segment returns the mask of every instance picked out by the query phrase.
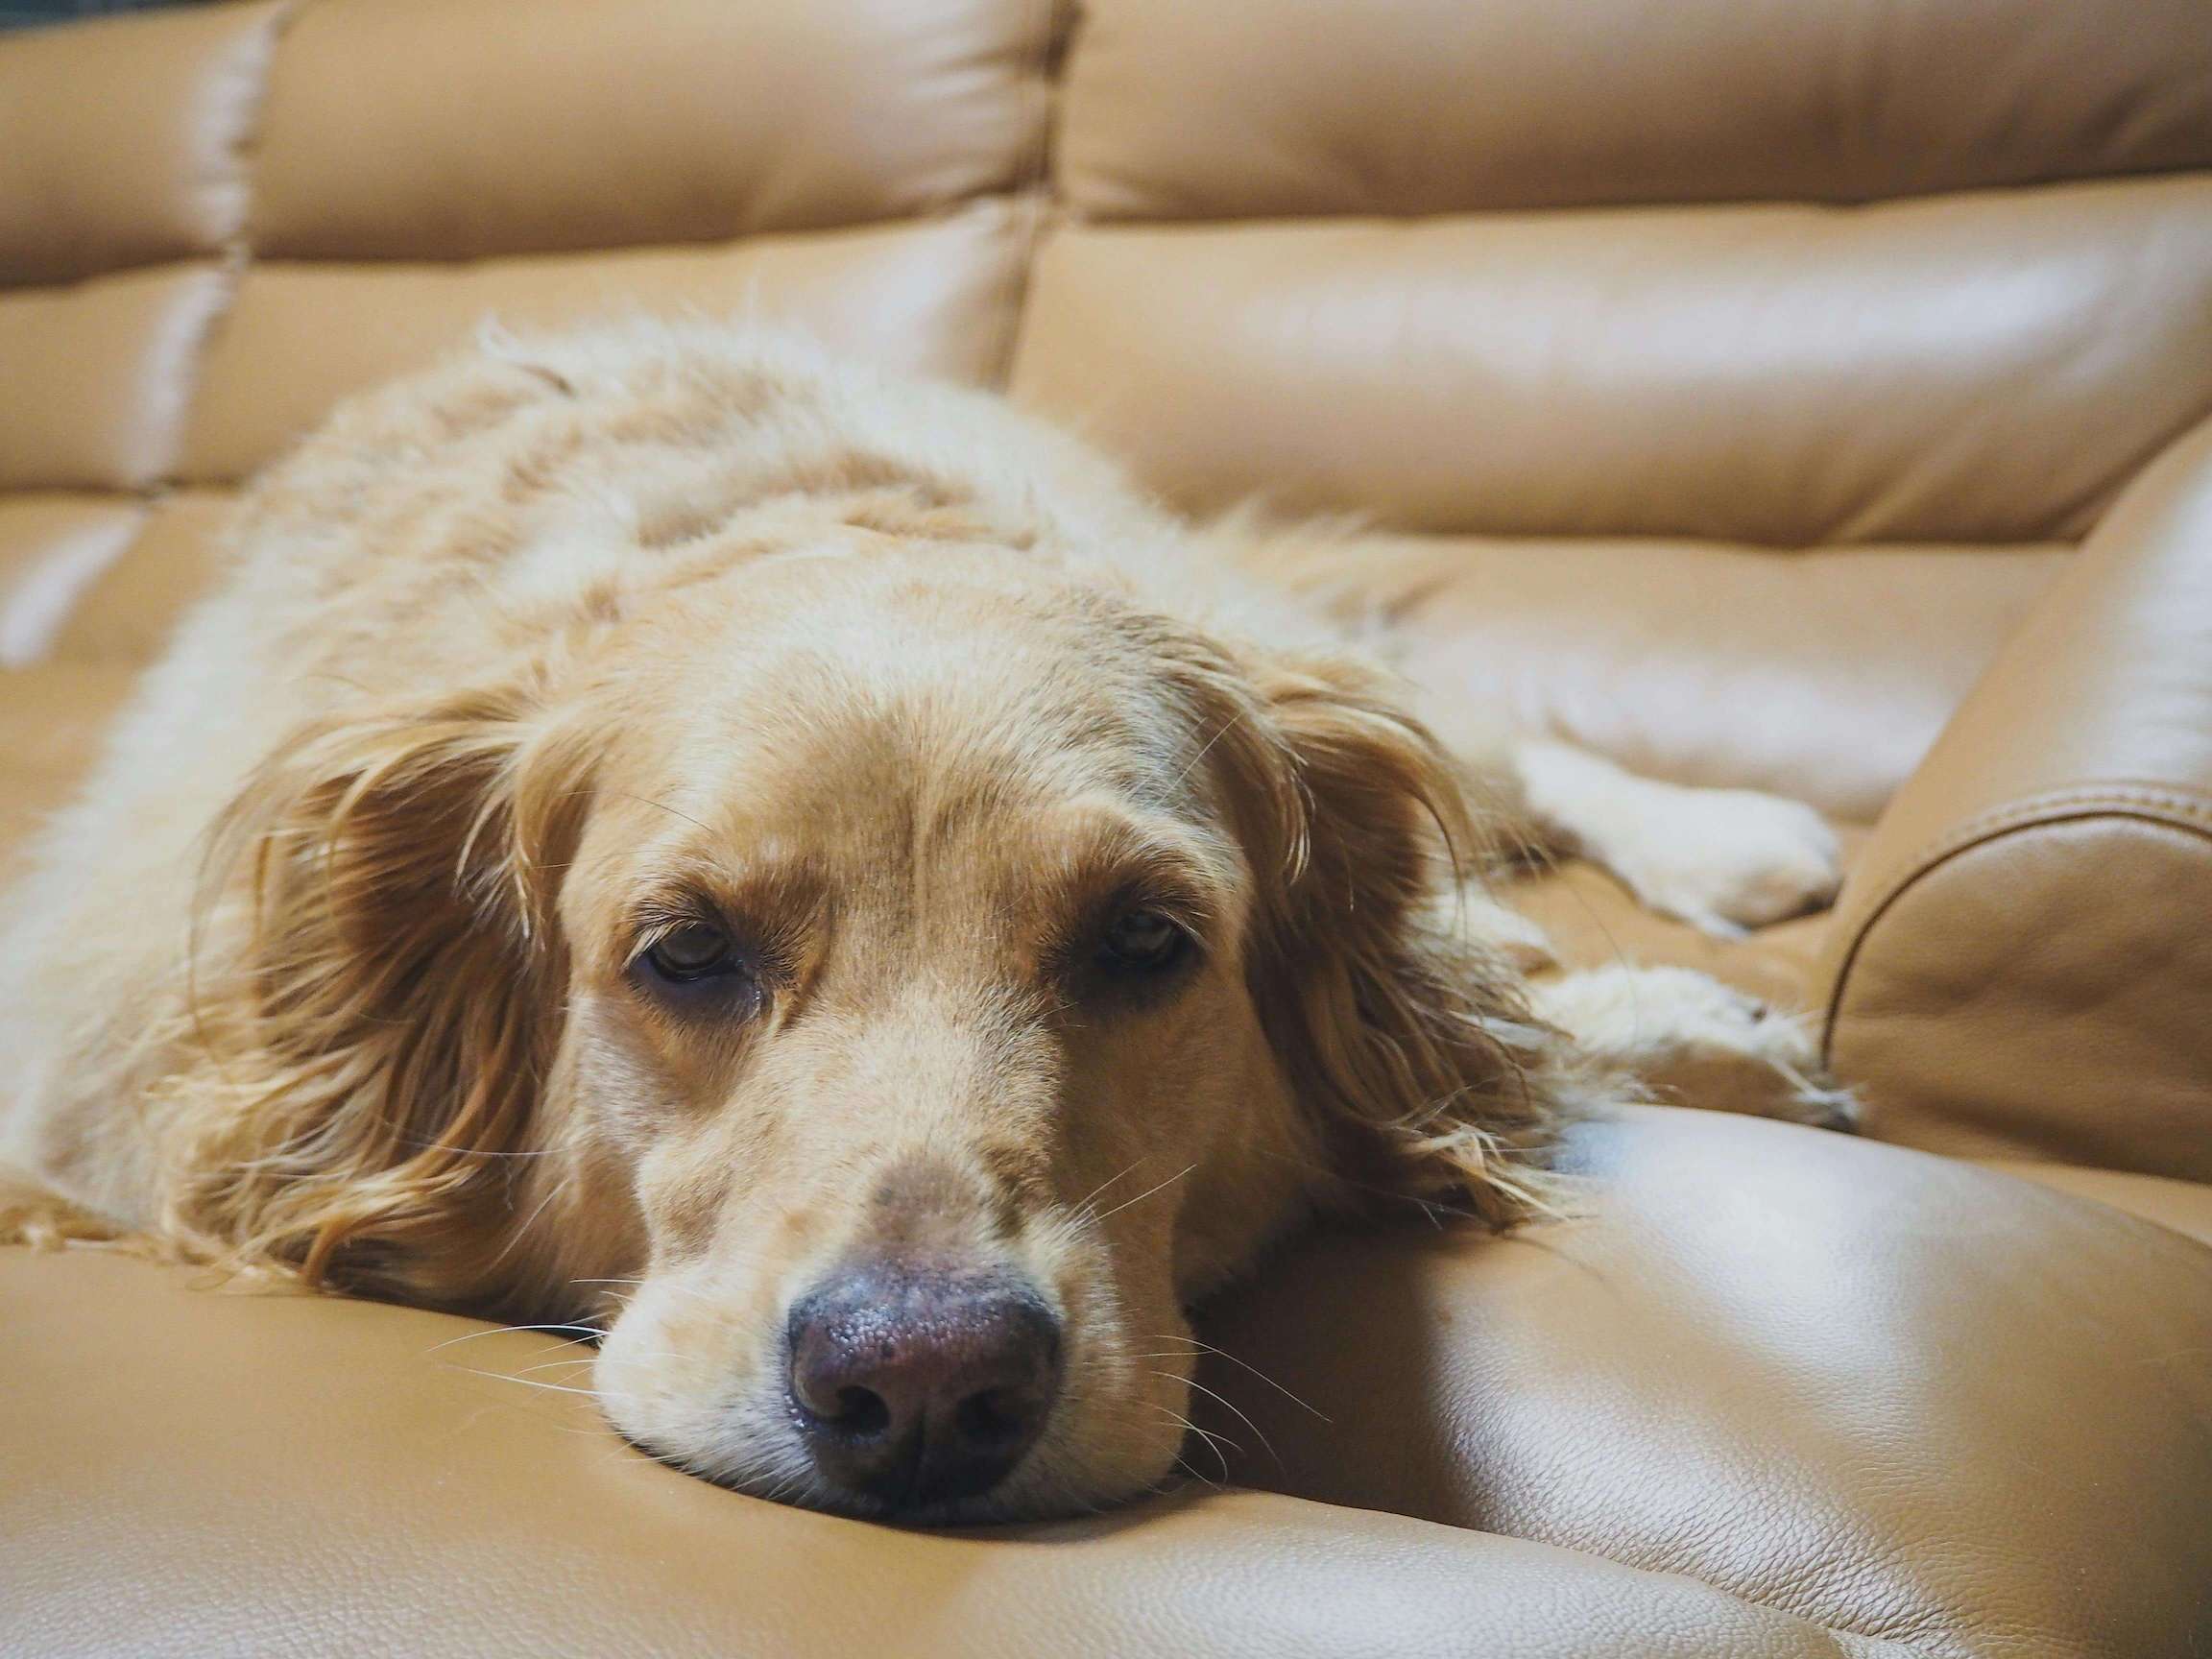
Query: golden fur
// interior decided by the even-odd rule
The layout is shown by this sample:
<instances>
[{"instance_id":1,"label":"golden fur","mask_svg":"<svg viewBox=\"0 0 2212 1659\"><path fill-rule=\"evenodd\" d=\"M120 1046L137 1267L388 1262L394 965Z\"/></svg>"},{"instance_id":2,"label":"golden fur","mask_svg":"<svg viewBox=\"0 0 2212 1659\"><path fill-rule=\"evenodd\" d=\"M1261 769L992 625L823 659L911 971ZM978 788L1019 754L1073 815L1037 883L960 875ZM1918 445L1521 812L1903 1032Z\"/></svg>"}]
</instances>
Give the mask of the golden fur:
<instances>
[{"instance_id":1,"label":"golden fur","mask_svg":"<svg viewBox=\"0 0 2212 1659\"><path fill-rule=\"evenodd\" d=\"M179 1255L442 1308L609 1326L594 1381L617 1427L675 1462L733 1485L823 1503L790 1442L775 1358L783 1307L824 1263L893 1241L1021 1267L1067 1323L1070 1386L1034 1454L969 1515L1063 1512L1143 1490L1168 1472L1185 1428L1189 1305L1317 1209L1434 1202L1507 1226L1538 1204L1553 1123L1608 1084L1589 1053L1530 1015L1523 982L1467 894L1496 830L1388 679L1305 612L1250 585L1217 545L1155 512L1094 457L984 397L881 377L779 336L640 323L564 338L499 340L348 407L252 491L236 520L233 568L148 681L82 801L54 826L5 945L8 1035L22 1079L0 1149L72 1204ZM703 915L743 936L756 969L744 1008L702 1013L640 984L640 951ZM1197 947L1171 985L1094 983L1084 941L1131 902L1169 915Z\"/></svg>"}]
</instances>

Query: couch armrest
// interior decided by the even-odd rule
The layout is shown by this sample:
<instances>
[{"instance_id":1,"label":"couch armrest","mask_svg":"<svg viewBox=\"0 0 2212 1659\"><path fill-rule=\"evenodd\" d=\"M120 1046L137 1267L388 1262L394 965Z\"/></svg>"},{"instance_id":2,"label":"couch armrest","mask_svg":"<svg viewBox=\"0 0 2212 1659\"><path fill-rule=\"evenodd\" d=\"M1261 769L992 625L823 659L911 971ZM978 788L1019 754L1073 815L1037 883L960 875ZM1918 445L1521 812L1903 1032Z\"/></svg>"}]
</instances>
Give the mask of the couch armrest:
<instances>
[{"instance_id":1,"label":"couch armrest","mask_svg":"<svg viewBox=\"0 0 2212 1659\"><path fill-rule=\"evenodd\" d=\"M1952 1153L2050 1159L2212 1180L2212 421L2175 444L2128 488L1961 707L1929 757L1889 805L1843 895L1824 960L1829 1060L1864 1097L1870 1134Z\"/></svg>"}]
</instances>

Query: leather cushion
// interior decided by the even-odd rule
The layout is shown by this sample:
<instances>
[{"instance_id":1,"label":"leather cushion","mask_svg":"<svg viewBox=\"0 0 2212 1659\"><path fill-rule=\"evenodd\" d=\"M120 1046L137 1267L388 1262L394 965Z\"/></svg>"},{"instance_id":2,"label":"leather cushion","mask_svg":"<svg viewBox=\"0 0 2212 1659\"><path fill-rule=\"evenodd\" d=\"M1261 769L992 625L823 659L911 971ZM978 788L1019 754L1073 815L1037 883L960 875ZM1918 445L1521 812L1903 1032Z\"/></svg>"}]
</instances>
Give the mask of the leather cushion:
<instances>
[{"instance_id":1,"label":"leather cushion","mask_svg":"<svg viewBox=\"0 0 2212 1659\"><path fill-rule=\"evenodd\" d=\"M1196 1490L1079 1523L945 1537L833 1521L716 1492L625 1450L562 1384L580 1352L546 1336L331 1298L248 1295L110 1254L0 1252L0 1315L13 1337L0 1458L0 1522L18 1570L0 1586L0 1651L50 1656L97 1652L564 1652L613 1644L660 1652L1340 1652L1631 1656L2180 1653L2211 1633L2191 1591L2212 1568L2212 1382L2186 1337L2212 1316L2212 1252L2105 1209L1947 1162L1785 1126L1647 1109L1588 1136L1586 1215L1509 1241L1393 1229L1313 1241L1271 1263L1206 1322L1207 1336L1327 1414L1325 1421L1226 1359L1204 1378L1252 1421L1212 1411L1238 1477L1368 1507ZM2085 1337L2053 1344L2055 1319Z\"/></svg>"},{"instance_id":2,"label":"leather cushion","mask_svg":"<svg viewBox=\"0 0 2212 1659\"><path fill-rule=\"evenodd\" d=\"M1017 395L1084 429L1183 506L1208 512L1257 494L1281 512L1353 511L1390 528L1501 535L1682 536L1791 546L1831 541L2019 541L2078 537L2146 457L2212 409L2212 178L2191 177L1893 203L1849 212L1774 205L1189 227L1072 227L1046 241L1031 282L1015 378Z\"/></svg>"},{"instance_id":3,"label":"leather cushion","mask_svg":"<svg viewBox=\"0 0 2212 1659\"><path fill-rule=\"evenodd\" d=\"M225 297L225 275L211 264L151 267L56 290L31 289L0 292L0 489L123 489L148 486L164 476L174 462L197 352Z\"/></svg>"},{"instance_id":4,"label":"leather cushion","mask_svg":"<svg viewBox=\"0 0 2212 1659\"><path fill-rule=\"evenodd\" d=\"M2212 1246L2212 1186L2149 1175L2043 1162L2010 1160L1992 1162L1989 1166L2022 1179L2119 1209Z\"/></svg>"},{"instance_id":5,"label":"leather cushion","mask_svg":"<svg viewBox=\"0 0 2212 1659\"><path fill-rule=\"evenodd\" d=\"M1834 1066L1862 1086L1874 1133L1929 1148L1984 1157L2038 1157L2203 1180L2212 1175L2212 421L2149 467L2042 599L1887 811L1844 892L1821 964Z\"/></svg>"},{"instance_id":6,"label":"leather cushion","mask_svg":"<svg viewBox=\"0 0 2212 1659\"><path fill-rule=\"evenodd\" d=\"M671 242L719 242L759 231L824 228L911 215L1017 185L1042 161L1050 9L1022 0L944 0L926 7L720 0L534 0L523 18L508 0L320 0L296 18L276 65L258 166L252 236L261 253L277 256L452 258Z\"/></svg>"},{"instance_id":7,"label":"leather cushion","mask_svg":"<svg viewBox=\"0 0 2212 1659\"><path fill-rule=\"evenodd\" d=\"M281 8L273 2L198 7L123 21L38 31L12 39L0 59L0 283L54 282L130 266L218 252L242 225L246 204L244 158Z\"/></svg>"},{"instance_id":8,"label":"leather cushion","mask_svg":"<svg viewBox=\"0 0 2212 1659\"><path fill-rule=\"evenodd\" d=\"M0 495L0 669L21 668L50 654L69 618L81 610L82 597L130 544L145 515L135 501L91 494L22 493Z\"/></svg>"},{"instance_id":9,"label":"leather cushion","mask_svg":"<svg viewBox=\"0 0 2212 1659\"><path fill-rule=\"evenodd\" d=\"M71 610L53 645L52 656L62 661L131 665L147 665L159 654L182 611L208 589L216 574L220 553L219 537L227 525L232 497L219 491L180 491L170 493L148 509L134 538L90 583Z\"/></svg>"},{"instance_id":10,"label":"leather cushion","mask_svg":"<svg viewBox=\"0 0 2212 1659\"><path fill-rule=\"evenodd\" d=\"M1387 7L1299 4L1294 0L1089 0L1070 56L1059 159L1066 192L1093 216L1172 218L1436 212L1641 202L1769 198L1845 201L2212 164L2212 36L2200 0L2130 0L2123 24L2104 0L2039 0L2031 8L1974 0L1396 0Z\"/></svg>"},{"instance_id":11,"label":"leather cushion","mask_svg":"<svg viewBox=\"0 0 2212 1659\"><path fill-rule=\"evenodd\" d=\"M1400 1237L1323 1239L1270 1266L1207 1334L1235 1358L1204 1376L1224 1399L1202 1421L1242 1449L1227 1457L1231 1478L1301 1496L1534 1538L1694 1577L1818 1623L1944 1654L2182 1655L2212 1640L2212 1249L2113 1210L1942 1158L1770 1121L1647 1107L1583 1139L1575 1165L1597 1182L1581 1218L1500 1243L1408 1224Z\"/></svg>"},{"instance_id":12,"label":"leather cushion","mask_svg":"<svg viewBox=\"0 0 2212 1659\"><path fill-rule=\"evenodd\" d=\"M0 1653L15 1659L105 1655L485 1654L849 1655L878 1652L1006 1659L1073 1652L1260 1659L1296 1653L1594 1659L1911 1659L1899 1649L1833 1633L1684 1577L1518 1539L1260 1494L1188 1489L1137 1506L1059 1525L937 1535L836 1520L726 1493L644 1459L600 1426L587 1398L526 1386L573 1375L541 1334L493 1334L465 1320L328 1298L228 1294L204 1276L87 1251L55 1256L0 1250L0 1321L11 1334L0 1453L0 1527L11 1567L0 1578Z\"/></svg>"},{"instance_id":13,"label":"leather cushion","mask_svg":"<svg viewBox=\"0 0 2212 1659\"><path fill-rule=\"evenodd\" d=\"M252 267L206 359L191 420L183 474L194 482L237 481L319 420L338 399L431 361L493 318L515 325L556 325L633 310L754 318L806 326L830 344L901 367L974 382L998 373L1012 324L1004 302L1016 285L1023 244L1023 210L1005 202L982 202L943 219L850 230L753 238L716 247L630 249L615 252L448 264L269 262Z\"/></svg>"},{"instance_id":14,"label":"leather cushion","mask_svg":"<svg viewBox=\"0 0 2212 1659\"><path fill-rule=\"evenodd\" d=\"M1760 788L1807 802L1840 819L1870 822L1922 757L1958 704L2068 558L2057 546L1839 548L1796 552L1666 541L1497 541L1374 537L1338 544L1289 537L1262 569L1278 580L1323 592L1350 618L1381 618L1393 660L1423 691L1422 711L1445 739L1472 750L1503 712L1522 730L1565 738L1648 776L1705 785Z\"/></svg>"}]
</instances>

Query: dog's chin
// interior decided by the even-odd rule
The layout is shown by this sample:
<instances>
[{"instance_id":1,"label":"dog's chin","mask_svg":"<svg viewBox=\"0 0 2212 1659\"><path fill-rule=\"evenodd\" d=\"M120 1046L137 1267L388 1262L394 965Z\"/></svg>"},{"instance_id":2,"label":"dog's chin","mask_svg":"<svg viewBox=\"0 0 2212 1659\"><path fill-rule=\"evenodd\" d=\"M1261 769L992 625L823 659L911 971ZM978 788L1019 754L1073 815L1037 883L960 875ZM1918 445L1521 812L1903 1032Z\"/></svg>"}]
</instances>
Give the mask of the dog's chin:
<instances>
[{"instance_id":1,"label":"dog's chin","mask_svg":"<svg viewBox=\"0 0 2212 1659\"><path fill-rule=\"evenodd\" d=\"M942 1529L1065 1520L1102 1512L1162 1490L1176 1470L1179 1447L1159 1448L1139 1466L1102 1470L1059 1442L1051 1431L1006 1479L987 1492L942 1503L920 1504L896 1503L838 1486L821 1478L795 1433L752 1436L748 1455L738 1458L720 1449L686 1451L664 1445L609 1419L616 1433L635 1449L678 1471L739 1494L818 1513L905 1527Z\"/></svg>"}]
</instances>

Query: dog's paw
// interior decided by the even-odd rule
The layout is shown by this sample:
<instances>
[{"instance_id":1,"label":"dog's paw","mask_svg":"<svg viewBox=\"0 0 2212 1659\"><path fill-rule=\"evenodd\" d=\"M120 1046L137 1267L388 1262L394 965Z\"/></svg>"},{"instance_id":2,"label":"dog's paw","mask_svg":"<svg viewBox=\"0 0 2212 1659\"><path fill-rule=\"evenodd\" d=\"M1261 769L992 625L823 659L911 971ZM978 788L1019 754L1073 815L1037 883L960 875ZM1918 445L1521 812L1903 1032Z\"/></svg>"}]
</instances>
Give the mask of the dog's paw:
<instances>
[{"instance_id":1,"label":"dog's paw","mask_svg":"<svg viewBox=\"0 0 2212 1659\"><path fill-rule=\"evenodd\" d=\"M1642 817L1629 833L1611 835L1598 854L1649 909L1680 919L1714 936L1726 937L1828 906L1842 879L1839 847L1833 831L1816 811L1799 803L1748 790L1696 789L1646 781L1653 793L1642 805Z\"/></svg>"},{"instance_id":2,"label":"dog's paw","mask_svg":"<svg viewBox=\"0 0 2212 1659\"><path fill-rule=\"evenodd\" d=\"M1799 803L1751 790L1696 788L1643 778L1566 745L1525 744L1518 757L1531 805L1542 819L1567 833L1576 849L1620 877L1644 905L1723 938L1825 906L1833 901L1841 882L1839 850L1834 832L1815 810Z\"/></svg>"},{"instance_id":3,"label":"dog's paw","mask_svg":"<svg viewBox=\"0 0 2212 1659\"><path fill-rule=\"evenodd\" d=\"M1540 925L1498 900L1479 881L1470 880L1437 896L1431 908L1431 925L1453 938L1466 937L1497 952L1516 971L1527 975L1558 966L1559 958L1548 933Z\"/></svg>"},{"instance_id":4,"label":"dog's paw","mask_svg":"<svg viewBox=\"0 0 2212 1659\"><path fill-rule=\"evenodd\" d=\"M1684 968L1614 966L1569 974L1531 986L1531 1001L1538 1016L1566 1031L1599 1061L1628 1072L1670 1099L1695 1107L1733 1111L1847 1131L1857 1127L1857 1100L1823 1070L1815 1036L1806 1022L1704 974Z\"/></svg>"}]
</instances>

